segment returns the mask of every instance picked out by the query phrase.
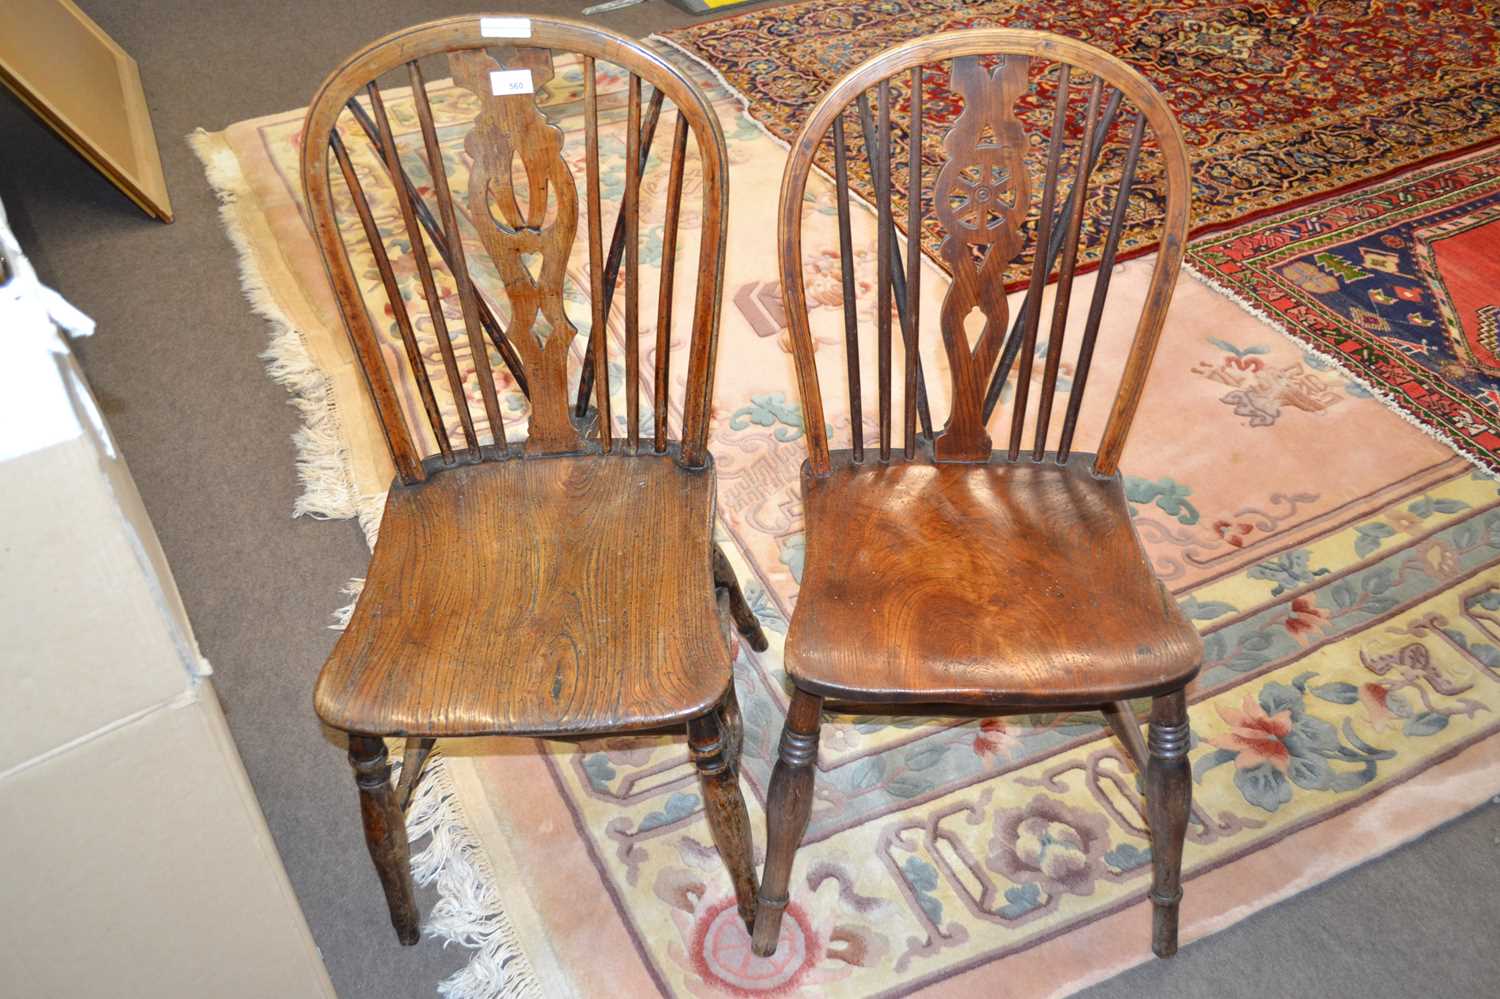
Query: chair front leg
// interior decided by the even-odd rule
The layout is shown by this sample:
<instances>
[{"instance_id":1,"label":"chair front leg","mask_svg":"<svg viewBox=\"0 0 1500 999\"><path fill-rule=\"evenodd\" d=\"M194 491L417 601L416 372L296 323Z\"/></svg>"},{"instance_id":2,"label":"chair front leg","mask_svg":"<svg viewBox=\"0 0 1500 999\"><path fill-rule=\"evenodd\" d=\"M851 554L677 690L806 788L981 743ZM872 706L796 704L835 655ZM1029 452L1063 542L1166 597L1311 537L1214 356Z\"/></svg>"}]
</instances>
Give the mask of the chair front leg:
<instances>
[{"instance_id":1,"label":"chair front leg","mask_svg":"<svg viewBox=\"0 0 1500 999\"><path fill-rule=\"evenodd\" d=\"M1182 856L1191 805L1191 776L1188 762L1189 726L1185 691L1179 690L1153 699L1148 740L1149 758L1146 779L1146 800L1152 852L1153 951L1159 957L1170 957L1177 952Z\"/></svg>"},{"instance_id":2,"label":"chair front leg","mask_svg":"<svg viewBox=\"0 0 1500 999\"><path fill-rule=\"evenodd\" d=\"M384 741L379 738L351 734L349 738L349 759L355 773L367 846L385 892L393 925L401 945L413 945L419 940L419 923L410 868L410 851L403 814L390 781L390 768Z\"/></svg>"},{"instance_id":3,"label":"chair front leg","mask_svg":"<svg viewBox=\"0 0 1500 999\"><path fill-rule=\"evenodd\" d=\"M749 816L739 783L735 757L738 751L734 735L725 724L722 706L688 723L689 748L697 770L704 800L706 817L717 849L730 873L736 896L738 910L747 927L752 925L757 890ZM728 698L733 698L732 686Z\"/></svg>"},{"instance_id":4,"label":"chair front leg","mask_svg":"<svg viewBox=\"0 0 1500 999\"><path fill-rule=\"evenodd\" d=\"M789 901L788 889L793 861L809 821L813 801L814 771L817 755L822 699L798 689L794 693L780 741L779 756L772 773L766 804L768 839L765 867L753 930L752 949L756 955L769 956L776 950L784 911Z\"/></svg>"}]
</instances>

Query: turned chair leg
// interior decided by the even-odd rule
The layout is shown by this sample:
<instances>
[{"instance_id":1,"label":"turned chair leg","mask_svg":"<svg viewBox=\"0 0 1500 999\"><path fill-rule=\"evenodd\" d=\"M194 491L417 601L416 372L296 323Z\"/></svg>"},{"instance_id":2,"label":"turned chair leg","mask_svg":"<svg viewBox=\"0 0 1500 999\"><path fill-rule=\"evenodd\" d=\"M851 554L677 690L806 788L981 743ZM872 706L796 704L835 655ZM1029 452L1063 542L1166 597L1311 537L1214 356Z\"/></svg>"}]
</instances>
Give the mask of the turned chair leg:
<instances>
[{"instance_id":1,"label":"turned chair leg","mask_svg":"<svg viewBox=\"0 0 1500 999\"><path fill-rule=\"evenodd\" d=\"M367 846L385 892L393 925L401 944L411 946L419 940L419 923L410 868L410 851L403 814L397 802L396 792L390 782L390 768L384 741L379 738L351 734L349 738L349 756L358 788Z\"/></svg>"},{"instance_id":2,"label":"turned chair leg","mask_svg":"<svg viewBox=\"0 0 1500 999\"><path fill-rule=\"evenodd\" d=\"M728 593L731 613L737 629L754 651L765 652L769 645L761 625L745 598L733 569L721 548L715 543L712 553L712 568L715 588L724 590Z\"/></svg>"},{"instance_id":3,"label":"turned chair leg","mask_svg":"<svg viewBox=\"0 0 1500 999\"><path fill-rule=\"evenodd\" d=\"M1177 952L1182 856L1191 803L1191 778L1188 760L1189 728L1185 690L1179 690L1153 699L1148 740L1149 758L1146 779L1146 800L1152 852L1153 883L1150 895L1153 906L1153 951L1159 957L1170 957Z\"/></svg>"},{"instance_id":4,"label":"turned chair leg","mask_svg":"<svg viewBox=\"0 0 1500 999\"><path fill-rule=\"evenodd\" d=\"M813 799L814 771L817 755L822 699L798 689L794 693L780 741L779 757L773 769L766 804L768 840L764 873L754 921L752 948L755 954L765 957L773 954L777 945L783 914L789 900L788 888L794 858L809 821Z\"/></svg>"},{"instance_id":5,"label":"turned chair leg","mask_svg":"<svg viewBox=\"0 0 1500 999\"><path fill-rule=\"evenodd\" d=\"M688 722L689 751L696 766L703 795L706 815L715 844L730 873L736 896L738 910L748 929L752 925L757 888L749 817L738 779L736 736L725 723L723 707ZM725 701L734 697L732 688Z\"/></svg>"}]
</instances>

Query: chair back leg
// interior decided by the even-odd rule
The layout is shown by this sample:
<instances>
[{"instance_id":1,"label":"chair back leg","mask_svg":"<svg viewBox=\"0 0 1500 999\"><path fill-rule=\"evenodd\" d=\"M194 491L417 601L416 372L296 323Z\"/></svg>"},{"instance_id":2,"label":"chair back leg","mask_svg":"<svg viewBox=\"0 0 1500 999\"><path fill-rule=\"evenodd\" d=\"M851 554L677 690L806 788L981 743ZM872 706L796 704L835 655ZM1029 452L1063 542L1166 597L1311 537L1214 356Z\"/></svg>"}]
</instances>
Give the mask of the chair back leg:
<instances>
[{"instance_id":1,"label":"chair back leg","mask_svg":"<svg viewBox=\"0 0 1500 999\"><path fill-rule=\"evenodd\" d=\"M410 868L410 851L403 814L390 781L390 768L384 741L378 738L351 734L349 738L349 759L355 773L367 846L385 892L393 925L401 944L411 946L419 940L419 922Z\"/></svg>"},{"instance_id":2,"label":"chair back leg","mask_svg":"<svg viewBox=\"0 0 1500 999\"><path fill-rule=\"evenodd\" d=\"M724 703L713 711L689 722L688 735L690 753L697 769L707 820L716 846L731 875L739 912L748 929L752 924L757 890L749 816L738 780L738 757L740 742L738 710L732 686Z\"/></svg>"},{"instance_id":3,"label":"chair back leg","mask_svg":"<svg viewBox=\"0 0 1500 999\"><path fill-rule=\"evenodd\" d=\"M781 737L778 759L773 770L766 803L768 841L765 867L754 923L752 946L755 955L766 956L773 954L777 946L783 914L789 900L788 888L793 860L809 821L813 798L814 770L817 756L822 699L798 689L794 693Z\"/></svg>"},{"instance_id":4,"label":"chair back leg","mask_svg":"<svg viewBox=\"0 0 1500 999\"><path fill-rule=\"evenodd\" d=\"M432 738L407 738L401 769L397 786L397 806L404 812L408 809L428 758L432 751L436 740Z\"/></svg>"},{"instance_id":5,"label":"chair back leg","mask_svg":"<svg viewBox=\"0 0 1500 999\"><path fill-rule=\"evenodd\" d=\"M1148 767L1148 752L1145 739L1141 732L1138 722L1128 702L1113 702L1103 705L1101 710L1109 726L1129 756L1138 773L1144 775Z\"/></svg>"},{"instance_id":6,"label":"chair back leg","mask_svg":"<svg viewBox=\"0 0 1500 999\"><path fill-rule=\"evenodd\" d=\"M1179 906L1182 895L1181 882L1182 854L1191 805L1191 776L1188 761L1189 728L1185 690L1180 690L1153 699L1148 740L1149 759L1146 777L1146 800L1152 852L1153 882L1150 898L1153 904L1153 951L1159 957L1170 957L1177 951Z\"/></svg>"},{"instance_id":7,"label":"chair back leg","mask_svg":"<svg viewBox=\"0 0 1500 999\"><path fill-rule=\"evenodd\" d=\"M728 593L729 606L736 629L755 651L764 653L768 648L768 642L761 625L745 598L733 568L719 545L715 543L712 554L712 565L715 588Z\"/></svg>"}]
</instances>

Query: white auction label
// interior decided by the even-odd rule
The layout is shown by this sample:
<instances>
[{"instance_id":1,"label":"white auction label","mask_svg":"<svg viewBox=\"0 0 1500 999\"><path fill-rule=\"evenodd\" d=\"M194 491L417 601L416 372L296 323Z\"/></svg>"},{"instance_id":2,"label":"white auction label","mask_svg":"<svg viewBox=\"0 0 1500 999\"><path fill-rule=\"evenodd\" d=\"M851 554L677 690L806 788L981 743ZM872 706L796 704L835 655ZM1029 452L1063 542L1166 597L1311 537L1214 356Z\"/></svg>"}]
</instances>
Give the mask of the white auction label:
<instances>
[{"instance_id":1,"label":"white auction label","mask_svg":"<svg viewBox=\"0 0 1500 999\"><path fill-rule=\"evenodd\" d=\"M514 70L499 70L491 71L490 76L492 94L496 96L508 96L530 94L534 92L533 80L529 69L516 69Z\"/></svg>"},{"instance_id":2,"label":"white auction label","mask_svg":"<svg viewBox=\"0 0 1500 999\"><path fill-rule=\"evenodd\" d=\"M531 38L531 23L528 17L481 17L480 29L482 37L491 38Z\"/></svg>"}]
</instances>

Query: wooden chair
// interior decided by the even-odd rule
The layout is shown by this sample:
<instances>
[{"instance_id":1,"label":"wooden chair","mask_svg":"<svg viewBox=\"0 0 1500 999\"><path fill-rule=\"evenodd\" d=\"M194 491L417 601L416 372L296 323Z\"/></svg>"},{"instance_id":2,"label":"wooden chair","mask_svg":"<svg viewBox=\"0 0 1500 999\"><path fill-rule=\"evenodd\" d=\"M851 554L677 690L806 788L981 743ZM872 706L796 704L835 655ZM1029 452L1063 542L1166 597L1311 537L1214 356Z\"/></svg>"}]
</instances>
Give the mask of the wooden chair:
<instances>
[{"instance_id":1,"label":"wooden chair","mask_svg":"<svg viewBox=\"0 0 1500 999\"><path fill-rule=\"evenodd\" d=\"M925 37L890 49L852 70L821 99L792 146L780 197L780 263L809 450L802 476L806 539L804 576L784 650L794 690L768 794L769 843L752 943L762 956L775 949L794 855L811 813L821 710L826 699L872 706L954 705L987 710L1099 707L1145 777L1153 858L1154 950L1164 957L1175 952L1181 858L1190 801L1185 686L1197 672L1203 650L1198 637L1154 575L1135 535L1117 467L1174 288L1188 227L1189 184L1184 144L1165 102L1141 75L1097 48L1060 37L1022 30L974 29ZM1160 250L1110 413L1095 454L1075 450L1075 430L1138 161L1147 131L1153 134L1167 190ZM851 423L850 448L831 452L804 285L803 212L808 176L825 139L833 145ZM857 129L870 158L877 210L874 326L878 357L878 450L865 447L848 187L847 128ZM1051 419L1091 172L1114 127L1121 143L1109 148L1118 183L1062 425ZM954 278L937 321L952 379L949 421L933 434L919 354L921 229L924 203L932 205L945 237L941 251ZM948 78L964 109L942 141L947 160L936 176L922 177L923 85ZM892 217L893 82L909 81L906 156L910 187L904 269ZM1044 285L1058 253L1061 258L1031 441L1026 441L1028 401ZM1012 324L1004 291L1006 269L1029 242L1036 249L1023 304ZM1007 444L993 450L986 425L1016 360L1019 364ZM903 344L904 441L893 444L892 301ZM1032 144L1020 118L1019 101L1053 122L1050 139ZM1124 700L1153 697L1148 746ZM1057 91L1051 103L1030 91L1032 66L1049 67L1043 80ZM1038 186L1027 172L1028 149L1045 179ZM1082 135L1069 139L1069 122L1080 116ZM1032 190L1042 187L1033 222Z\"/></svg>"},{"instance_id":2,"label":"wooden chair","mask_svg":"<svg viewBox=\"0 0 1500 999\"><path fill-rule=\"evenodd\" d=\"M725 243L727 160L718 120L699 89L661 58L619 34L556 19L457 17L397 32L352 55L323 85L305 119L302 177L314 232L397 468L362 597L316 684L315 710L327 724L347 732L367 839L402 944L418 937L403 813L436 738L501 734L565 738L686 726L714 839L728 867L747 926L753 913L755 881L747 814L737 778L741 731L732 678L727 613L756 649L766 641L712 535L716 479L707 446ZM563 310L564 274L580 221L577 185L563 154L563 132L545 118L531 91L552 79L554 50L582 58L587 259L593 324L583 368L595 374L594 408L576 414L568 399L570 350L576 331ZM649 435L641 434L641 187L658 121L673 128L667 175ZM702 224L684 392L674 401L669 360L677 237L690 136L701 172ZM606 260L600 189L598 61L630 73L623 111L626 136L625 188ZM419 60L441 57L479 109L464 145L472 164L466 192L451 189ZM435 213L401 159L378 78L397 70L409 81ZM611 419L606 318L623 265L625 430L617 435ZM352 242L362 235L375 264L363 281L384 296L387 336L378 336L335 212L334 170L353 198L343 220ZM494 372L507 368L530 398L525 443L508 438ZM503 282L509 313L482 294L470 266L478 251L472 232ZM398 245L419 278L422 300L403 301L392 260ZM393 788L384 740L407 739L399 786ZM458 292L463 332L448 327L438 286ZM368 195L378 182L397 205L381 228ZM370 143L383 172L355 167L354 143ZM418 349L417 324L431 324L438 351ZM419 400L410 419L402 410L402 393ZM668 437L669 421L680 423L680 441Z\"/></svg>"}]
</instances>

